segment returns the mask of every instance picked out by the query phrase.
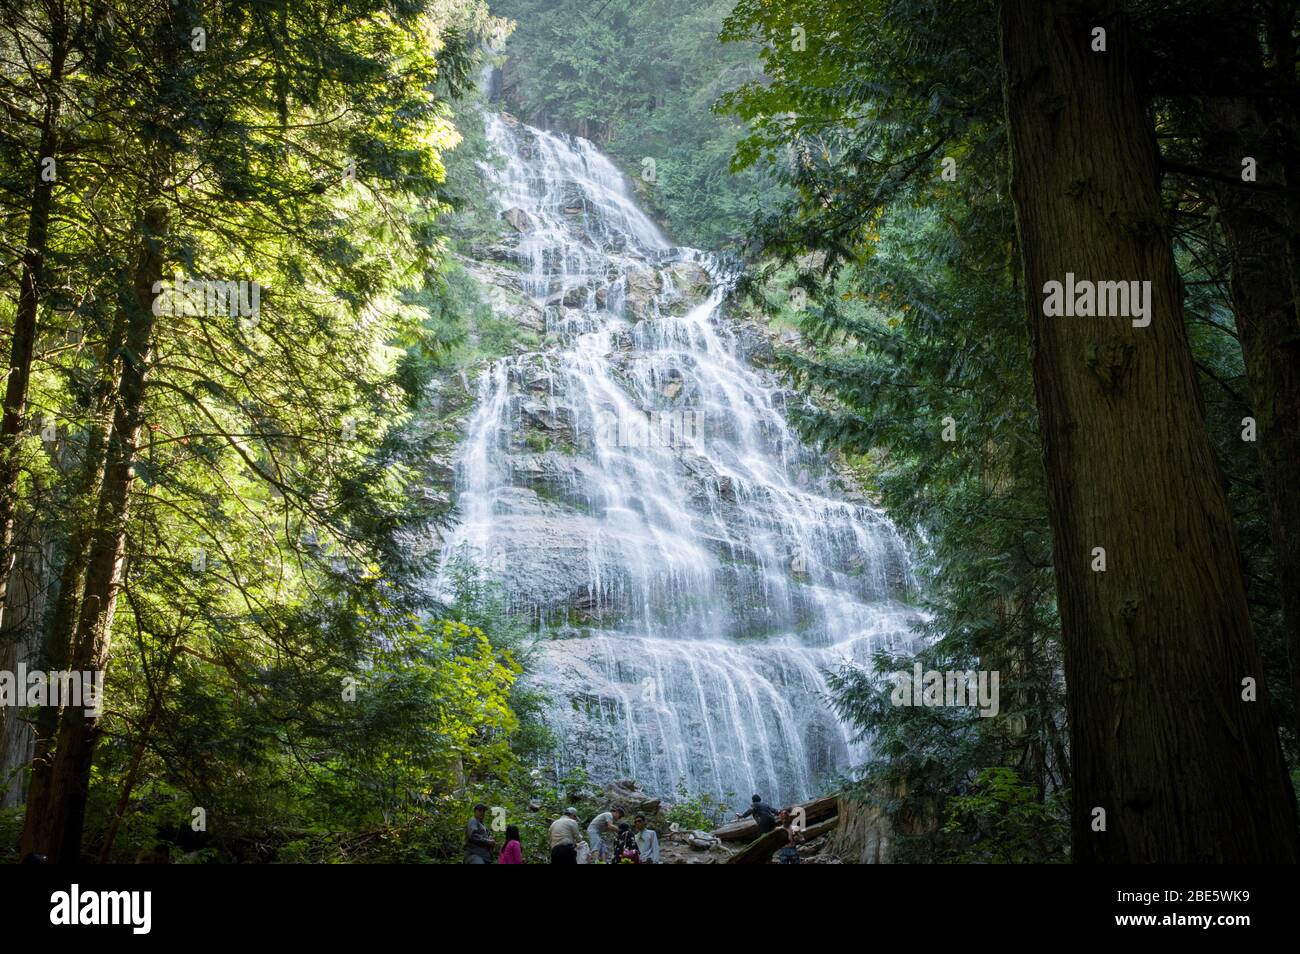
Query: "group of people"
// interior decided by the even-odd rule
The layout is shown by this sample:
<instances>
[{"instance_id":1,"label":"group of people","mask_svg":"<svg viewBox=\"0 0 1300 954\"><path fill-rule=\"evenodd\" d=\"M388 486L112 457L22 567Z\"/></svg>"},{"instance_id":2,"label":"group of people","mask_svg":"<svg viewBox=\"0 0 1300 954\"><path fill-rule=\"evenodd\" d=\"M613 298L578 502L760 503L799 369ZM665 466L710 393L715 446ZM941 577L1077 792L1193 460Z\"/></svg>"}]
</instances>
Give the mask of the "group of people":
<instances>
[{"instance_id":1,"label":"group of people","mask_svg":"<svg viewBox=\"0 0 1300 954\"><path fill-rule=\"evenodd\" d=\"M552 864L606 863L661 864L658 836L656 831L648 826L646 816L638 812L631 825L624 821L626 814L622 807L616 806L598 814L588 823L585 841L579 828L577 809L570 807L549 827L550 859Z\"/></svg>"},{"instance_id":2,"label":"group of people","mask_svg":"<svg viewBox=\"0 0 1300 954\"><path fill-rule=\"evenodd\" d=\"M638 813L630 826L624 819L627 812L620 806L615 806L594 816L587 825L585 840L579 824L577 809L570 807L549 826L550 864L608 863L661 864L658 833L647 825L646 815ZM498 854L495 841L484 820L488 806L481 803L475 806L473 816L467 824L465 858L466 864L491 864L495 855L498 864L524 864L519 828L513 824L505 828L505 843ZM736 815L736 820L753 817L760 837L780 827L787 832L787 841L776 853L781 864L797 864L801 861L797 846L803 835L788 809L778 810L763 802L760 795L754 794L750 809Z\"/></svg>"},{"instance_id":3,"label":"group of people","mask_svg":"<svg viewBox=\"0 0 1300 954\"><path fill-rule=\"evenodd\" d=\"M585 840L579 827L577 809L570 807L549 827L550 863L616 863L661 864L658 833L648 826L646 815L638 813L631 824L623 821L627 812L621 807L616 806L597 815L588 823ZM492 864L494 859L501 864L523 864L524 860L519 830L515 824L506 826L504 844L498 853L495 840L485 821L487 806L481 803L474 807L473 816L467 824L463 861L467 864Z\"/></svg>"}]
</instances>

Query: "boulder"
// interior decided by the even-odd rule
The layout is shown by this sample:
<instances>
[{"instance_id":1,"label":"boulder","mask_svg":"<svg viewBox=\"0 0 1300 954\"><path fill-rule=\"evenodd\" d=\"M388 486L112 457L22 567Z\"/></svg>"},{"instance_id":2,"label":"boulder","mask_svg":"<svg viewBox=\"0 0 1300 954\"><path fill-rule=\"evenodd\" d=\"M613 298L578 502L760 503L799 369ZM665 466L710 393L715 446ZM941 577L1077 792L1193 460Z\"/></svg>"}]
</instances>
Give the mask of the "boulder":
<instances>
[{"instance_id":1,"label":"boulder","mask_svg":"<svg viewBox=\"0 0 1300 954\"><path fill-rule=\"evenodd\" d=\"M476 262L487 263L499 262L504 263L517 261L518 251L507 244L496 244L490 245L476 244L469 247L469 257Z\"/></svg>"},{"instance_id":2,"label":"boulder","mask_svg":"<svg viewBox=\"0 0 1300 954\"><path fill-rule=\"evenodd\" d=\"M479 283L482 301L498 316L506 318L518 326L535 333L545 332L546 324L544 311L518 288L518 274L507 268L487 263L466 263L466 271Z\"/></svg>"},{"instance_id":3,"label":"boulder","mask_svg":"<svg viewBox=\"0 0 1300 954\"><path fill-rule=\"evenodd\" d=\"M651 269L640 269L627 272L624 300L627 317L634 322L653 317L655 313L654 302L662 290L662 280L658 271Z\"/></svg>"},{"instance_id":4,"label":"boulder","mask_svg":"<svg viewBox=\"0 0 1300 954\"><path fill-rule=\"evenodd\" d=\"M531 219L525 211L517 207L513 207L502 211L501 216L518 232L524 232L531 228Z\"/></svg>"},{"instance_id":5,"label":"boulder","mask_svg":"<svg viewBox=\"0 0 1300 954\"><path fill-rule=\"evenodd\" d=\"M611 806L617 805L623 807L631 818L638 813L651 814L658 813L662 801L639 789L634 780L619 780L610 784L605 791L605 796Z\"/></svg>"},{"instance_id":6,"label":"boulder","mask_svg":"<svg viewBox=\"0 0 1300 954\"><path fill-rule=\"evenodd\" d=\"M709 294L711 287L711 282L706 271L698 265L692 262L677 262L667 267L666 271L673 286L681 297L693 301L703 300Z\"/></svg>"},{"instance_id":7,"label":"boulder","mask_svg":"<svg viewBox=\"0 0 1300 954\"><path fill-rule=\"evenodd\" d=\"M714 837L707 832L697 830L688 834L686 838L687 844L694 849L702 851L710 850L720 844L720 840Z\"/></svg>"},{"instance_id":8,"label":"boulder","mask_svg":"<svg viewBox=\"0 0 1300 954\"><path fill-rule=\"evenodd\" d=\"M722 864L731 853L725 845L704 831L677 831L670 829L660 831L661 859L664 864Z\"/></svg>"}]
</instances>

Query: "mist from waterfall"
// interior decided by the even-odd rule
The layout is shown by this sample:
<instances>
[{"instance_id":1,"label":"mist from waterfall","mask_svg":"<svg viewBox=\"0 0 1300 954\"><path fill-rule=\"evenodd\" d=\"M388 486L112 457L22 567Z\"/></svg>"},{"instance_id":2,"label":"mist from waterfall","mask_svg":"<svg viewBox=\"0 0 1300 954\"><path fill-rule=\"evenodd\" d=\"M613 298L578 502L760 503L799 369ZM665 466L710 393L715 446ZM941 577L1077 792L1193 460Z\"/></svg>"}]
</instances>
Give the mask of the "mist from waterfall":
<instances>
[{"instance_id":1,"label":"mist from waterfall","mask_svg":"<svg viewBox=\"0 0 1300 954\"><path fill-rule=\"evenodd\" d=\"M630 777L648 790L670 796L679 785L736 803L756 792L786 803L803 797L864 754L829 708L824 673L849 659L866 664L877 649L908 645L919 612L904 601L913 585L907 548L891 523L844 484L824 456L800 442L785 419L790 393L749 358L767 339L725 313L731 275L714 255L672 245L638 205L625 176L587 140L541 131L499 115L487 116L487 135L506 161L502 168L486 167L517 237L505 258L516 286L544 309L547 334L541 351L498 359L478 377L478 396L456 467L456 523L443 544L443 578L454 554L466 555L503 584L512 611L528 614L546 637L543 663L530 679L548 694L561 768L582 764L597 782Z\"/></svg>"}]
</instances>

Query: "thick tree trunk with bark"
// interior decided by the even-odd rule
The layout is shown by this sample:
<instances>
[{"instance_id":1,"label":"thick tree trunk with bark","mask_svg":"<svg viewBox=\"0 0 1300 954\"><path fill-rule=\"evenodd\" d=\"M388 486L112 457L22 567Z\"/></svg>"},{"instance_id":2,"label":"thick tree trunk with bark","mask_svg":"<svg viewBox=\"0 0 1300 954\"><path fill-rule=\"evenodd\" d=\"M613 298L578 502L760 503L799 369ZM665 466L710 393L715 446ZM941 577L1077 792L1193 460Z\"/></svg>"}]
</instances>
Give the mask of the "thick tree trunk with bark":
<instances>
[{"instance_id":1,"label":"thick tree trunk with bark","mask_svg":"<svg viewBox=\"0 0 1300 954\"><path fill-rule=\"evenodd\" d=\"M1300 848L1293 794L1264 696L1263 670L1248 615L1231 515L1209 440L1184 324L1181 287L1163 217L1152 123L1135 75L1138 68L1117 3L1100 0L1002 0L1000 46L1033 369L1045 458L1067 681L1073 767L1073 856L1082 862L1250 862L1298 860ZM1044 314L1044 283L1065 280L1067 272L1085 281L1150 281L1150 325L1135 328L1129 317L1049 317ZM1106 29L1106 52L1093 51L1095 27ZM1243 680L1254 680L1258 701L1243 700ZM1095 547L1105 550L1105 571L1095 570Z\"/></svg>"},{"instance_id":2,"label":"thick tree trunk with bark","mask_svg":"<svg viewBox=\"0 0 1300 954\"><path fill-rule=\"evenodd\" d=\"M72 652L72 641L79 617L95 511L106 464L107 442L112 423L112 404L119 386L121 367L120 359L126 327L124 316L119 309L103 348L103 370L99 377L83 458L76 473L74 489L70 496L72 503L57 591L52 608L48 611L49 621L41 651L42 668L50 672L66 669ZM27 800L28 810L43 819L55 738L61 717L61 708L47 705L38 711L34 725L35 733ZM44 843L44 836L37 837L36 828L30 824L24 828L22 851L32 851L37 843Z\"/></svg>"},{"instance_id":3,"label":"thick tree trunk with bark","mask_svg":"<svg viewBox=\"0 0 1300 954\"><path fill-rule=\"evenodd\" d=\"M783 827L778 827L757 838L726 860L725 864L767 864L777 851L791 843L789 830ZM839 822L838 816L833 816L798 832L800 842L809 842L835 829Z\"/></svg>"},{"instance_id":4,"label":"thick tree trunk with bark","mask_svg":"<svg viewBox=\"0 0 1300 954\"><path fill-rule=\"evenodd\" d=\"M16 560L15 526L18 510L18 485L22 467L18 452L26 410L32 360L37 333L37 317L45 281L45 262L55 179L48 178L46 160L56 158L62 87L68 51L68 27L60 4L49 7L52 13L49 68L38 153L34 162L32 198L21 264L19 297L14 319L0 428L0 631L3 626L9 580Z\"/></svg>"},{"instance_id":5,"label":"thick tree trunk with bark","mask_svg":"<svg viewBox=\"0 0 1300 954\"><path fill-rule=\"evenodd\" d=\"M800 819L805 826L819 822L836 814L839 796L833 795L818 798L786 807L794 816ZM758 833L758 824L751 818L746 818L717 827L710 834L723 841L747 841L755 838Z\"/></svg>"},{"instance_id":6,"label":"thick tree trunk with bark","mask_svg":"<svg viewBox=\"0 0 1300 954\"><path fill-rule=\"evenodd\" d=\"M167 225L166 207L152 206L143 216L141 253L135 269L133 306L126 318L125 354L117 392L112 428L107 443L107 456L87 561L84 589L67 667L75 671L103 671L108 661L113 617L122 579L133 472L143 420L146 376L151 356L155 317L152 311L153 285L161 279L164 260L163 240ZM63 709L40 804L29 801L23 838L24 850L40 852L55 861L70 863L78 860L94 749L99 737L98 717L88 715L81 706Z\"/></svg>"},{"instance_id":7,"label":"thick tree trunk with bark","mask_svg":"<svg viewBox=\"0 0 1300 954\"><path fill-rule=\"evenodd\" d=\"M889 861L890 845L894 837L894 832L888 815L868 799L853 796L841 797L838 818L840 823L830 842L830 851L847 864L881 864Z\"/></svg>"}]
</instances>

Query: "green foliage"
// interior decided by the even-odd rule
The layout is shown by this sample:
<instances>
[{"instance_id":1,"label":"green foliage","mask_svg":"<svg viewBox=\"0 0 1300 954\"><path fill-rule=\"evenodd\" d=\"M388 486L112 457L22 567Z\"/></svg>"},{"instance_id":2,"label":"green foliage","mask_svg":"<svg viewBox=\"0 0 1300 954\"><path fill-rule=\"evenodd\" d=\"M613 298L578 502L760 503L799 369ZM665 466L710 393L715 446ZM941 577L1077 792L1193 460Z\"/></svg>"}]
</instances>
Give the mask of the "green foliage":
<instances>
[{"instance_id":1,"label":"green foliage","mask_svg":"<svg viewBox=\"0 0 1300 954\"><path fill-rule=\"evenodd\" d=\"M753 129L736 152L737 167L764 165L789 184L793 198L755 223L764 255L743 288L760 313L801 327L802 343L777 354L781 368L813 401L793 414L803 433L843 456L899 524L911 534L921 560L921 591L929 615L920 652L881 653L874 670L999 670L1002 716L985 721L964 710L896 706L872 670L849 666L829 679L836 707L871 743L872 757L862 768L863 788L881 801L899 831L898 858L941 860L946 842L924 823L924 834L909 838L915 820L941 818L949 799L963 797L985 771L1013 771L1041 791L1060 792L1068 783L1050 536L1025 335L1011 246L1014 227L1002 143L994 19L989 4L965 3L944 6L812 2L797 9L740 0L727 23L725 37L760 41L768 82L751 82L723 98ZM940 178L944 155L957 158L956 181ZM792 33L805 25L807 49L793 48Z\"/></svg>"},{"instance_id":2,"label":"green foliage","mask_svg":"<svg viewBox=\"0 0 1300 954\"><path fill-rule=\"evenodd\" d=\"M527 619L509 610L503 585L488 576L485 570L473 564L463 552L450 555L444 570L451 595L439 609L441 615L492 634L492 645L507 653L525 669L531 668L540 653L541 636L535 632ZM550 700L541 692L517 683L512 687L510 706L518 720L517 730L513 735L512 751L521 761L541 763L553 751L555 739L543 719L543 710Z\"/></svg>"},{"instance_id":3,"label":"green foliage","mask_svg":"<svg viewBox=\"0 0 1300 954\"><path fill-rule=\"evenodd\" d=\"M6 864L15 863L19 860L17 848L22 827L24 813L22 808L0 809L0 864Z\"/></svg>"},{"instance_id":4,"label":"green foliage","mask_svg":"<svg viewBox=\"0 0 1300 954\"><path fill-rule=\"evenodd\" d=\"M953 798L949 804L949 814L943 830L946 835L960 834L970 847L959 848L949 860L962 863L1032 864L1054 859L1064 860L1068 856L1069 836L1068 807L1059 793L1044 801L1036 788L1023 784L1014 769L996 768L981 772L968 793Z\"/></svg>"},{"instance_id":5,"label":"green foliage","mask_svg":"<svg viewBox=\"0 0 1300 954\"><path fill-rule=\"evenodd\" d=\"M75 557L80 536L106 530L97 494L108 441L124 361L122 326L141 312L134 288L142 243L141 207L165 210L170 226L159 245L165 279L254 279L265 289L253 321L192 308L155 316L126 526L120 597L109 616L108 703L91 776L84 849L124 861L164 843L178 860L342 860L450 858L458 853L468 791L516 775L514 692L521 665L496 635L435 613L425 589L428 558L411 552L408 531L429 517L410 489L420 475L408 435L434 373L456 366L457 351L508 350L507 335L449 252L456 210L472 202L478 178L448 187L446 157L460 141L452 107L474 73L477 38L497 25L480 1L205 4L206 51L189 47L196 5L147 0L74 32L79 49L60 93L67 107L45 296L38 318L42 353L28 396L33 420L54 417L58 441L26 440L20 504L33 535L56 556L47 584L74 597L86 573ZM0 134L4 163L4 275L17 276L8 252L19 247L42 97L40 64L56 32L49 6L23 22L5 20L3 68L33 113ZM16 284L4 281L0 318L12 322ZM521 694L521 707L533 720L538 702ZM31 76L10 68L19 61L35 63ZM546 742L530 728L527 751Z\"/></svg>"},{"instance_id":6,"label":"green foliage","mask_svg":"<svg viewBox=\"0 0 1300 954\"><path fill-rule=\"evenodd\" d=\"M731 152L743 133L743 126L711 109L720 94L733 85L761 76L755 48L741 44L720 45L717 35L732 0L699 3L686 0L612 0L596 5L580 0L502 0L493 10L516 21L505 69L505 105L530 123L562 129L591 138L615 158L640 189L640 198L683 244L715 249L744 243L750 217L775 203L781 192L766 173L755 169L736 175L729 172ZM655 182L641 178L646 157L655 161Z\"/></svg>"},{"instance_id":7,"label":"green foliage","mask_svg":"<svg viewBox=\"0 0 1300 954\"><path fill-rule=\"evenodd\" d=\"M729 805L707 794L693 794L688 791L684 779L678 783L675 802L666 812L664 816L666 823L678 825L679 829L709 831L725 821Z\"/></svg>"},{"instance_id":8,"label":"green foliage","mask_svg":"<svg viewBox=\"0 0 1300 954\"><path fill-rule=\"evenodd\" d=\"M362 657L345 666L318 665L312 672L263 670L255 687L231 685L224 669L193 662L194 674L178 674L169 689L176 712L161 722L145 754L145 782L134 790L128 826L120 837L114 857L128 858L161 839L182 854L200 851L223 860L429 860L425 852L455 853L454 833L467 796L457 796L468 780L512 775L517 765L510 747L518 722L508 700L520 666L493 646L481 631L453 621L370 620ZM100 770L109 777L118 773L123 747L106 750ZM203 834L190 830L192 807L204 807L209 825ZM94 802L91 816L102 818L107 806ZM442 833L442 842L430 841L429 830Z\"/></svg>"},{"instance_id":9,"label":"green foliage","mask_svg":"<svg viewBox=\"0 0 1300 954\"><path fill-rule=\"evenodd\" d=\"M1070 784L1052 548L1018 268L1003 120L995 5L978 0L941 4L812 0L795 6L740 0L726 23L724 39L761 43L766 80L743 84L722 99L752 130L736 149L735 168L766 168L790 188L790 198L754 223L761 256L743 288L757 311L780 325L798 322L804 341L779 356L789 378L814 401L796 416L805 434L842 453L895 519L913 533L921 559L929 643L916 653L880 654L875 669L997 670L1001 673L1002 717L983 721L966 712L892 705L883 683L868 670L848 667L830 679L838 710L873 741L862 784L897 824L896 857L913 860L1058 859L1067 841L1058 830ZM1206 382L1211 430L1229 474L1271 686L1288 699L1276 604L1269 594L1268 544L1254 456L1239 438L1243 387L1240 349L1231 332L1221 245L1201 228L1203 210L1171 186L1170 211L1190 218L1174 239L1189 286L1189 335ZM806 50L790 42L800 28L806 32ZM957 820L942 832L934 829L944 817ZM791 303L806 294L806 309Z\"/></svg>"}]
</instances>

